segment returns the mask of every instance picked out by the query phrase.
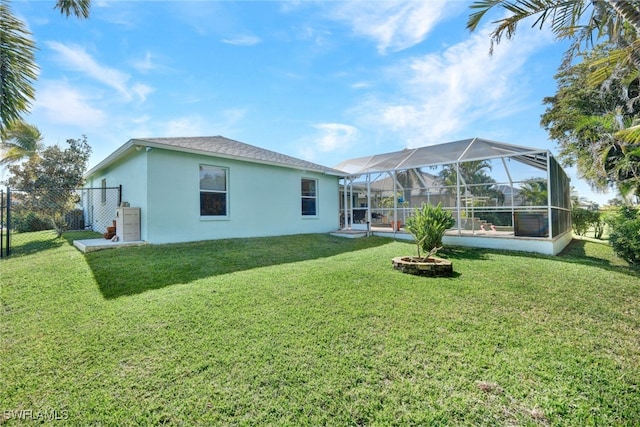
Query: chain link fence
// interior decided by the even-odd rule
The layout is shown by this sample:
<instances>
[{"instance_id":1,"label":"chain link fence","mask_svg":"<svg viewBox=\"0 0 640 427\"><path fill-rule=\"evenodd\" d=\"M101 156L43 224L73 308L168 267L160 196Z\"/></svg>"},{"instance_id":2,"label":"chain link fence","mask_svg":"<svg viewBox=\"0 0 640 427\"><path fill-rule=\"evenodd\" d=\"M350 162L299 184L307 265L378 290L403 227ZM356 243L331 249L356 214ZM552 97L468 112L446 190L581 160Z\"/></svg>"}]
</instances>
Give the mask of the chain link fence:
<instances>
[{"instance_id":1,"label":"chain link fence","mask_svg":"<svg viewBox=\"0 0 640 427\"><path fill-rule=\"evenodd\" d=\"M115 219L115 212L121 201L121 187L102 187L100 188L67 188L22 190L8 188L0 193L0 256L4 256L30 253L50 247L61 237L71 240L97 238L104 235Z\"/></svg>"}]
</instances>

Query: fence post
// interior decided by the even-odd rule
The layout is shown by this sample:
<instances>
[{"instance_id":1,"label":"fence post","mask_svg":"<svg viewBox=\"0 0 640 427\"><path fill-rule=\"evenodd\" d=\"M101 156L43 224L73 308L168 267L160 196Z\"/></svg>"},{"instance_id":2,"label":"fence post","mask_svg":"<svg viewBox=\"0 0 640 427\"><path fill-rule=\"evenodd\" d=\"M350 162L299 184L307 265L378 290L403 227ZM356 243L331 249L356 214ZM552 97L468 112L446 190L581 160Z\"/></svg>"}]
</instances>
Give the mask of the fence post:
<instances>
[{"instance_id":1,"label":"fence post","mask_svg":"<svg viewBox=\"0 0 640 427\"><path fill-rule=\"evenodd\" d=\"M4 219L5 199L4 194L4 190L0 190L0 257L1 259L4 255L4 230L5 226Z\"/></svg>"},{"instance_id":2,"label":"fence post","mask_svg":"<svg viewBox=\"0 0 640 427\"><path fill-rule=\"evenodd\" d=\"M7 187L7 191L6 204L7 208L6 223L6 227L7 231L6 236L6 256L9 256L11 252L10 242L11 218L11 192L10 187Z\"/></svg>"}]
</instances>

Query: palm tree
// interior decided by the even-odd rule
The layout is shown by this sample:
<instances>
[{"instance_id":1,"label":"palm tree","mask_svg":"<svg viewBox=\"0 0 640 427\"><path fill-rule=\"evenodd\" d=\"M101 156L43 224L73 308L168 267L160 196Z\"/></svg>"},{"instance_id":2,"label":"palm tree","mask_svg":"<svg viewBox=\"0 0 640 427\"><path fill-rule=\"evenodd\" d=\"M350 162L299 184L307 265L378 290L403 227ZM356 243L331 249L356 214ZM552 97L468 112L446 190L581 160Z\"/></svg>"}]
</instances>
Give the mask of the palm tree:
<instances>
[{"instance_id":1,"label":"palm tree","mask_svg":"<svg viewBox=\"0 0 640 427\"><path fill-rule=\"evenodd\" d=\"M55 8L60 10L60 12L68 17L72 14L80 18L88 18L89 16L90 6L91 0L58 0Z\"/></svg>"},{"instance_id":2,"label":"palm tree","mask_svg":"<svg viewBox=\"0 0 640 427\"><path fill-rule=\"evenodd\" d=\"M0 148L3 153L0 162L0 166L5 166L12 163L15 163L23 159L38 156L39 151L43 149L43 139L41 133L35 126L19 121L17 122L12 122L5 132L0 143Z\"/></svg>"},{"instance_id":3,"label":"palm tree","mask_svg":"<svg viewBox=\"0 0 640 427\"><path fill-rule=\"evenodd\" d=\"M468 190L470 194L476 197L488 197L491 199L496 199L500 203L504 201L504 194L496 189L494 185L496 181L486 173L492 169L490 162L483 160L474 161L459 163L458 170L460 171L461 183ZM456 168L453 163L452 165L446 165L442 170L439 175L443 183L447 188L446 192L453 195L457 186L457 177Z\"/></svg>"},{"instance_id":4,"label":"palm tree","mask_svg":"<svg viewBox=\"0 0 640 427\"><path fill-rule=\"evenodd\" d=\"M27 28L22 21L13 14L8 0L0 0L0 132L4 131L12 122L20 120L21 115L29 110L31 102L35 96L35 91L32 83L37 79L38 70L34 54L36 47ZM57 0L55 8L67 16L71 14L84 18L88 17L90 5L90 0Z\"/></svg>"},{"instance_id":5,"label":"palm tree","mask_svg":"<svg viewBox=\"0 0 640 427\"><path fill-rule=\"evenodd\" d=\"M547 184L545 178L530 178L523 183L520 189L520 195L523 201L523 203L529 206L543 206L547 205L548 199Z\"/></svg>"},{"instance_id":6,"label":"palm tree","mask_svg":"<svg viewBox=\"0 0 640 427\"><path fill-rule=\"evenodd\" d=\"M20 119L21 113L28 111L31 101L35 94L32 83L37 77L37 68L34 55L35 45L30 38L30 34L23 23L13 15L6 0L1 0L0 5L0 87L2 91L2 97L0 105L0 132L12 122Z\"/></svg>"},{"instance_id":7,"label":"palm tree","mask_svg":"<svg viewBox=\"0 0 640 427\"><path fill-rule=\"evenodd\" d=\"M477 12L470 14L467 23L467 29L474 31L487 13L494 8L504 9L507 13L506 17L493 22L496 26L491 34L491 42L490 53L492 53L494 45L499 43L504 35L508 40L514 37L518 23L527 18L536 18L532 26L541 28L548 23L557 39L572 39L573 42L566 54L564 65L568 65L576 54L580 52L583 45L592 46L594 41L604 36L617 47L593 69L591 80L595 86L602 84L621 68L640 69L640 41L637 37L640 33L640 1L636 0L623 1L615 0L567 0L563 1L547 0L478 0L469 7ZM587 13L591 14L585 19Z\"/></svg>"},{"instance_id":8,"label":"palm tree","mask_svg":"<svg viewBox=\"0 0 640 427\"><path fill-rule=\"evenodd\" d=\"M500 42L503 36L510 40L515 34L517 24L527 18L535 17L534 26L542 27L548 23L557 39L572 39L573 43L566 56L564 67L568 66L571 60L583 45L593 46L593 41L605 36L614 48L608 51L608 55L590 62L590 73L587 80L591 86L608 88L609 84L604 84L622 76L626 84L621 97L630 110L640 99L640 94L635 88L640 77L640 0L621 1L617 0L477 0L471 6L474 11L468 18L467 28L474 31L487 13L493 8L506 10L506 17L495 21L496 26L491 34L491 52L494 45ZM579 167L596 186L604 187L612 181L623 191L640 189L638 174L640 167L640 159L637 154L640 143L640 124L635 113L635 121L620 120L621 115L614 112L608 112L599 117L588 117L586 128L594 137L589 148L592 154L578 159ZM580 166L580 161L587 162ZM598 135L601 130L604 134Z\"/></svg>"},{"instance_id":9,"label":"palm tree","mask_svg":"<svg viewBox=\"0 0 640 427\"><path fill-rule=\"evenodd\" d=\"M575 53L583 42L589 44L593 40L598 38L605 33L611 42L616 43L623 41L629 35L629 31L640 34L640 1L636 0L625 1L611 0L568 0L564 1L548 0L477 0L470 6L475 12L470 15L467 22L467 29L474 31L487 13L494 8L500 8L507 12L507 16L494 22L496 26L491 35L492 46L500 42L504 35L509 40L515 35L517 24L526 18L537 17L532 26L542 28L547 22L558 39L573 39L574 43L570 51ZM590 13L589 19L585 20L586 13Z\"/></svg>"}]
</instances>

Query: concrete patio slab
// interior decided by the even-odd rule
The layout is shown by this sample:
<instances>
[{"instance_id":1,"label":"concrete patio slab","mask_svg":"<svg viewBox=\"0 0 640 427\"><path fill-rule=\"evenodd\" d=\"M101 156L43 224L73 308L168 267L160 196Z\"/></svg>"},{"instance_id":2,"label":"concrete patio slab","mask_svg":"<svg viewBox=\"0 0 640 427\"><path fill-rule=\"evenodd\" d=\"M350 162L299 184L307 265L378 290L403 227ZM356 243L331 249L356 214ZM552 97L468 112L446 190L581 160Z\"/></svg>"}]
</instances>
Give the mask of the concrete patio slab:
<instances>
[{"instance_id":1,"label":"concrete patio slab","mask_svg":"<svg viewBox=\"0 0 640 427\"><path fill-rule=\"evenodd\" d=\"M84 253L107 249L118 248L122 247L135 246L139 246L147 243L144 241L120 241L114 242L108 239L100 238L95 239L74 240L73 245L77 248Z\"/></svg>"}]
</instances>

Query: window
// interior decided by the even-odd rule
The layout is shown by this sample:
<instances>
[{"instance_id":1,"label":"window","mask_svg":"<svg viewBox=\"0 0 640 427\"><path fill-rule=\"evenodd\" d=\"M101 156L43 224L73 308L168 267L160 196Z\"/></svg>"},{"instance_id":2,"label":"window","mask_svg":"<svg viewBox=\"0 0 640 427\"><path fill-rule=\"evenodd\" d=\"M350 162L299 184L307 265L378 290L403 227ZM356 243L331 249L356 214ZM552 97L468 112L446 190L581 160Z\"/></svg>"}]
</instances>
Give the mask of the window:
<instances>
[{"instance_id":1,"label":"window","mask_svg":"<svg viewBox=\"0 0 640 427\"><path fill-rule=\"evenodd\" d=\"M317 216L317 180L311 179L307 179L303 178L301 181L302 209L302 216Z\"/></svg>"},{"instance_id":2,"label":"window","mask_svg":"<svg viewBox=\"0 0 640 427\"><path fill-rule=\"evenodd\" d=\"M200 193L200 216L228 216L228 211L227 168L200 165L199 171L200 185L199 183Z\"/></svg>"},{"instance_id":3,"label":"window","mask_svg":"<svg viewBox=\"0 0 640 427\"><path fill-rule=\"evenodd\" d=\"M107 198L107 185L106 178L105 178L101 180L101 202L103 205L106 204Z\"/></svg>"}]
</instances>

